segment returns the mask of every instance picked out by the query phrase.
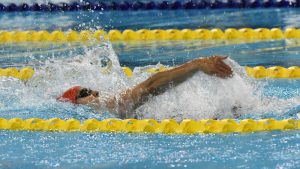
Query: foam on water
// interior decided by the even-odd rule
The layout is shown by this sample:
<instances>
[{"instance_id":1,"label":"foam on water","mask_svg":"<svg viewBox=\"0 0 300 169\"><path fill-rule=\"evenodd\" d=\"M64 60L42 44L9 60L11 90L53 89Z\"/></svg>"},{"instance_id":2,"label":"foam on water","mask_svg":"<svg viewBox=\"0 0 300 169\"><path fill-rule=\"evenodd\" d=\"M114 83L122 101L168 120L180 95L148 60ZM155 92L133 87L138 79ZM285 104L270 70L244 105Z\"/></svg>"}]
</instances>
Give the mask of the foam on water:
<instances>
[{"instance_id":1,"label":"foam on water","mask_svg":"<svg viewBox=\"0 0 300 169\"><path fill-rule=\"evenodd\" d=\"M88 87L105 92L109 93L112 95L120 92L126 88L129 83L127 77L123 74L118 60L110 44L103 44L103 45L86 51L84 55L77 55L70 59L50 59L45 62L44 66L37 68L35 74L27 83L23 83L17 79L4 77L0 77L0 95L2 96L0 100L0 112L9 112L24 111L29 112L24 116L28 117L33 110L39 110L44 112L48 111L52 113L65 112L78 112L82 114L87 109L82 106L75 106L71 104L59 102L55 99L64 91L74 85L79 85ZM104 57L108 57L111 61L112 67L109 72L99 66L99 59ZM56 115L60 116L62 115L58 114Z\"/></svg>"},{"instance_id":2,"label":"foam on water","mask_svg":"<svg viewBox=\"0 0 300 169\"><path fill-rule=\"evenodd\" d=\"M28 86L32 87L37 86L35 90L40 89L44 90L46 88L51 89L49 95L53 94L56 95L60 94L63 91L60 89L66 89L72 86L77 85L86 86L95 89L103 91L108 91L113 94L122 90L126 87L127 83L127 79L123 73L121 68L117 57L112 49L111 45L107 44L108 45L99 46L91 50L87 50L85 55L76 56L71 59L57 60L50 60L46 61L45 66L38 70L35 76L28 82ZM112 64L111 68L107 71L100 66L100 59L105 57L110 58ZM37 87L42 85L43 87ZM111 82L111 84L106 82Z\"/></svg>"},{"instance_id":3,"label":"foam on water","mask_svg":"<svg viewBox=\"0 0 300 169\"><path fill-rule=\"evenodd\" d=\"M34 77L25 84L17 79L4 77L0 77L0 112L22 110L26 109L38 111L63 112L69 111L78 112L85 111L84 106L67 103L58 102L55 98L71 86L80 85L104 92L110 95L115 95L126 89L147 79L150 75L140 70L152 67L159 67L160 65L151 66L134 69L134 75L132 79L127 78L124 74L120 65L117 57L112 48L111 44L105 44L86 51L84 55L79 55L75 56L71 59L50 59L45 62L45 65L37 69ZM232 78L225 79L209 76L201 72L197 73L187 81L175 87L168 90L159 96L153 97L146 103L138 108L136 111L140 118L154 118L158 120L169 118L174 118L179 121L185 118L199 119L219 117L220 118L228 118L233 117L233 112L240 114L256 114L261 115L266 112L282 114L286 112L290 109L298 105L300 99L296 97L288 99L281 99L274 97L263 96L262 92L265 82L248 78L244 69L231 59L225 60L234 69L234 74ZM110 58L112 67L109 69L100 66L100 59L104 57ZM91 117L83 113L82 116ZM93 112L98 112L102 110L96 110Z\"/></svg>"},{"instance_id":4,"label":"foam on water","mask_svg":"<svg viewBox=\"0 0 300 169\"><path fill-rule=\"evenodd\" d=\"M176 87L169 90L163 94L153 98L148 102L139 108L137 111L143 118L153 118L157 119L174 118L179 121L186 118L198 119L211 118L233 118L235 113L240 115L247 114L254 114L261 115L265 113L270 113L283 114L290 108L299 104L299 98L281 99L274 97L267 97L262 95L263 88L267 83L247 77L245 69L232 60L227 58L227 63L233 68L234 74L232 78L224 79L213 77L201 72L199 72L185 82Z\"/></svg>"}]
</instances>

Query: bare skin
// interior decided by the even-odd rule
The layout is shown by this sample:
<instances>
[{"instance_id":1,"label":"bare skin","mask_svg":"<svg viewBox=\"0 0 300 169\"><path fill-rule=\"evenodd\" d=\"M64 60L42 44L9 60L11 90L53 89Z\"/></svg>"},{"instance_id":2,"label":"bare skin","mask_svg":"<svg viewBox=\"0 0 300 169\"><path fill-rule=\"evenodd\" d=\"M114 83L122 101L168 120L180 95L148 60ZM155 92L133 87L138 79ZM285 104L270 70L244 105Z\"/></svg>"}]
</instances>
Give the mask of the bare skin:
<instances>
[{"instance_id":1,"label":"bare skin","mask_svg":"<svg viewBox=\"0 0 300 169\"><path fill-rule=\"evenodd\" d=\"M101 101L103 102L108 110L116 114L121 118L125 118L132 117L133 111L144 103L147 102L150 97L158 95L162 93L167 90L172 83L172 86L176 86L181 83L193 76L196 72L201 71L209 75L216 76L222 78L229 78L232 74L232 69L222 61L228 57L214 56L213 57L203 58L196 59L169 70L157 73L150 77L148 79L137 85L124 91L117 95L105 100L101 100L102 98L97 91L92 91L91 95L82 98L78 98L76 101L77 104L90 104L99 105Z\"/></svg>"}]
</instances>

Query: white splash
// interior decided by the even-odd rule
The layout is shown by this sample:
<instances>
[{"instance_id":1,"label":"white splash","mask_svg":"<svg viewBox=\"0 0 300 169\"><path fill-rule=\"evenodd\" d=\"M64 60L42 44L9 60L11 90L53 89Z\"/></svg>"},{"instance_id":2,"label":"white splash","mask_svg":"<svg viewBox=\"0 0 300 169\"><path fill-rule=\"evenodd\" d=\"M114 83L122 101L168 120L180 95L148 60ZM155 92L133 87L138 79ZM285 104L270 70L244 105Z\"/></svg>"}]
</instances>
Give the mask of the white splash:
<instances>
[{"instance_id":1,"label":"white splash","mask_svg":"<svg viewBox=\"0 0 300 169\"><path fill-rule=\"evenodd\" d=\"M247 77L245 69L232 60L227 59L227 63L233 68L234 74L232 78L224 79L213 77L201 72L199 72L190 79L174 88L170 89L166 92L156 97L153 97L150 101L138 108L137 112L141 118L154 118L158 120L169 118L173 118L179 121L186 118L196 119L219 118L234 118L234 113L239 114L262 114L266 112L284 112L289 108L298 104L300 99L296 98L286 100L275 98L269 98L262 96L262 91L264 83Z\"/></svg>"},{"instance_id":2,"label":"white splash","mask_svg":"<svg viewBox=\"0 0 300 169\"><path fill-rule=\"evenodd\" d=\"M146 103L138 108L135 112L142 118L153 118L159 120L167 118L174 118L179 121L186 118L198 119L219 117L220 118L228 118L233 117L234 111L240 114L261 114L268 112L283 113L294 106L299 104L300 99L295 97L291 99L268 98L262 95L264 83L247 77L244 68L240 66L234 61L227 59L227 63L231 65L234 71L234 77L225 79L209 76L201 72L199 72L185 82L173 88L158 96L152 98ZM134 75L132 79L127 78L124 74L120 65L117 57L112 48L111 44L104 44L91 50L87 50L84 55L75 56L71 59L62 59L48 60L43 67L37 69L34 77L25 84L16 79L4 77L0 78L0 96L5 99L0 99L0 108L20 108L24 106L39 110L42 107L48 106L52 111L57 111L50 106L64 106L71 110L70 103L61 103L55 100L62 92L74 85L79 85L91 88L97 90L110 93L110 95L114 95L148 78L150 75L146 73L140 73L140 70L152 67L158 67L161 65L157 65L134 69ZM105 57L109 58L111 61L111 67L102 67L101 59Z\"/></svg>"},{"instance_id":3,"label":"white splash","mask_svg":"<svg viewBox=\"0 0 300 169\"><path fill-rule=\"evenodd\" d=\"M123 91L130 83L125 75L124 75L119 63L118 59L113 50L111 44L103 44L103 45L86 51L84 55L75 56L71 59L51 59L47 60L44 66L36 69L33 77L25 84L17 79L4 77L0 77L0 111L6 112L4 111L23 109L52 109L48 111L55 111L49 106L59 106L61 107L66 106L65 108L72 110L70 104L57 102L56 98L62 94L67 89L73 86L78 85L88 87L97 90L106 92L112 95ZM109 68L101 67L101 63L99 62L103 57L110 58L111 64Z\"/></svg>"},{"instance_id":4,"label":"white splash","mask_svg":"<svg viewBox=\"0 0 300 169\"><path fill-rule=\"evenodd\" d=\"M92 89L110 92L111 94L117 93L125 89L128 84L128 80L123 73L121 68L117 57L113 50L111 45L107 44L102 46L97 47L91 50L87 50L85 55L76 56L71 59L53 60L48 60L45 64L27 84L36 91L38 90L42 90L50 96L56 96L60 94L65 90L72 86L77 85L93 88ZM100 66L100 59L105 57L111 59L111 66L108 71Z\"/></svg>"}]
</instances>

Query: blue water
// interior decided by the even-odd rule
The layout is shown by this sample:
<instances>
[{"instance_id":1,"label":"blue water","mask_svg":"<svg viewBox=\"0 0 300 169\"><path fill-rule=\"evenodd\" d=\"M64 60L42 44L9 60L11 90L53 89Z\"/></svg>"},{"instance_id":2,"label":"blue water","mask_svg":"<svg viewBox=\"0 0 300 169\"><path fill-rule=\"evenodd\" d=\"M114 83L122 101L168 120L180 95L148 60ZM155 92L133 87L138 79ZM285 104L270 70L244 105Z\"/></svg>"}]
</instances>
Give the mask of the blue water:
<instances>
[{"instance_id":1,"label":"blue water","mask_svg":"<svg viewBox=\"0 0 300 169\"><path fill-rule=\"evenodd\" d=\"M242 28L247 27L256 28L263 27L270 28L277 27L281 28L292 27L299 27L299 19L300 11L296 8L287 8L275 9L277 8L265 9L262 8L258 9L243 9L243 13L238 9L222 9L210 10L206 9L202 10L171 10L129 11L94 11L64 12L53 12L49 13L39 12L25 12L3 13L0 14L1 30L13 30L17 29L28 30L38 30L42 29L51 30L64 30L73 29L77 30L88 29L96 29L101 27L107 30L114 29L118 29L122 30L127 29L143 29L141 28L155 29L159 28L164 29L172 28L183 29L188 28L193 29L201 27L202 28L219 28L223 29L228 28Z\"/></svg>"},{"instance_id":2,"label":"blue water","mask_svg":"<svg viewBox=\"0 0 300 169\"><path fill-rule=\"evenodd\" d=\"M141 168L300 168L299 157L300 152L298 131L270 132L217 135L212 134L202 135L175 135L141 134L99 133L72 133L0 131L0 168ZM297 9L256 9L254 10L225 10L153 11L138 11L130 12L110 11L101 13L85 12L75 13L71 12L61 13L0 13L0 29L42 29L53 30L58 29L65 30L103 27L107 29L146 28L193 28L201 27L210 28L217 27L224 28L233 27L237 28L244 27L281 27L298 26L297 18L300 13ZM210 41L179 41L126 43L122 42L114 43L113 47L119 58L121 65L130 67L143 66L160 62L167 65L176 65L200 56L218 55L228 55L242 65L254 66L259 65L270 66L277 65L286 66L300 66L298 43L287 40L250 43L242 42L237 43ZM22 66L43 67L45 61L50 59L71 58L78 54L83 54L85 47L81 44L70 45L62 44L57 45L49 44L12 44L0 46L0 67ZM24 118L36 117L43 118L59 117L64 119L73 118L84 120L90 118L102 119L111 115L100 115L85 107L78 107L70 105L62 108L59 103L51 102L46 106L26 105L18 105L18 99L13 93L18 93L20 89L4 90L5 86L1 86L0 97L8 100L1 106L0 117L7 118L19 117ZM263 89L263 95L286 99L299 97L300 80L284 80L268 79ZM279 115L268 113L257 115L245 115L240 118L265 118L272 117L277 119L292 118L297 119L296 113L300 112L299 104ZM92 22L90 18L95 18Z\"/></svg>"},{"instance_id":3,"label":"blue water","mask_svg":"<svg viewBox=\"0 0 300 169\"><path fill-rule=\"evenodd\" d=\"M290 40L276 40L278 41L256 42L249 43L245 42L236 42L232 44L225 41L178 41L146 42L117 42L113 43L114 49L119 58L121 66L127 66L132 68L138 66L143 66L156 64L159 62L166 65L178 65L195 58L216 55L228 56L243 66L264 66L268 67L278 65L285 67L295 66L300 65L300 60L298 59L300 55L298 42ZM75 44L70 46L64 44L52 45L48 44L38 45L34 44L30 45L18 44L0 45L0 56L1 67L18 67L42 65L44 61L50 58L69 58L76 54L84 54L85 45ZM92 45L87 48L91 48L97 45Z\"/></svg>"},{"instance_id":4,"label":"blue water","mask_svg":"<svg viewBox=\"0 0 300 169\"><path fill-rule=\"evenodd\" d=\"M0 133L1 158L0 165L1 168L93 168L136 168L134 169L146 168L219 168L298 168L299 164L300 147L299 142L300 133L295 131L283 132L275 132L248 134L206 135L174 135L124 134L115 134L55 133L23 132L11 132L5 131Z\"/></svg>"}]
</instances>

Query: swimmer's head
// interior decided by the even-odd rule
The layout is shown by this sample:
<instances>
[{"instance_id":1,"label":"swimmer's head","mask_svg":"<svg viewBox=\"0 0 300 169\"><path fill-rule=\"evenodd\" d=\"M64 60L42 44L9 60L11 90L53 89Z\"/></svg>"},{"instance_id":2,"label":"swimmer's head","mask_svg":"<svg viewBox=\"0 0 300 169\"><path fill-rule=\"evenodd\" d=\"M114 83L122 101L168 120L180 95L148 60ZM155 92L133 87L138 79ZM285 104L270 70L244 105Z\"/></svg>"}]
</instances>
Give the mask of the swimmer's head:
<instances>
[{"instance_id":1,"label":"swimmer's head","mask_svg":"<svg viewBox=\"0 0 300 169\"><path fill-rule=\"evenodd\" d=\"M79 86L75 86L65 91L61 96L57 98L60 101L68 101L75 104L86 104L92 101L96 98L99 97L99 92L91 90L91 89Z\"/></svg>"}]
</instances>

